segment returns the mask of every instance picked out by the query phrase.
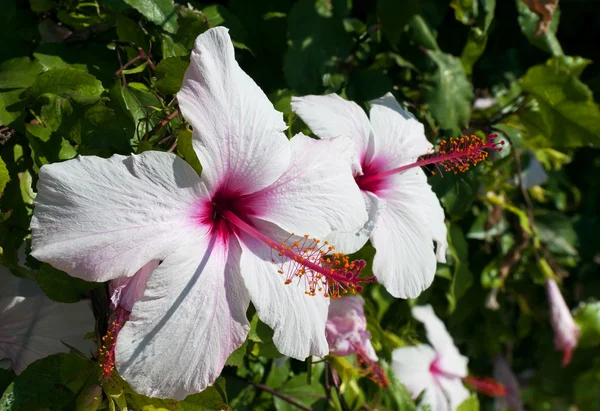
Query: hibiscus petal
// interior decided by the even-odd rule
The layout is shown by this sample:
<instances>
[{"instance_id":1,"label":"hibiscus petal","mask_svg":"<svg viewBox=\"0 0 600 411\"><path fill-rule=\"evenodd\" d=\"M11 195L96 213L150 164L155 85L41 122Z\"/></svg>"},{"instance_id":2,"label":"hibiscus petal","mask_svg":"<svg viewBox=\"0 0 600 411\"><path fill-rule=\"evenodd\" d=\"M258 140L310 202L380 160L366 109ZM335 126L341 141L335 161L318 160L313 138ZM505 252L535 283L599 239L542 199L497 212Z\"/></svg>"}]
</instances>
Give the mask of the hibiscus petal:
<instances>
[{"instance_id":1,"label":"hibiscus petal","mask_svg":"<svg viewBox=\"0 0 600 411\"><path fill-rule=\"evenodd\" d=\"M437 356L435 352L429 345L419 344L421 345L403 347L393 350L391 367L399 381L403 383L413 398L417 398L421 392L425 391L432 392L436 389L436 383L430 371L430 366ZM436 410L438 408L431 408Z\"/></svg>"},{"instance_id":2,"label":"hibiscus petal","mask_svg":"<svg viewBox=\"0 0 600 411\"><path fill-rule=\"evenodd\" d=\"M439 368L449 374L461 377L466 377L468 373L467 366L468 362L468 358L461 355L454 343L444 324L435 314L434 309L429 305L424 306L416 306L412 308L413 317L424 324L427 334L427 338L437 353L438 359L437 364Z\"/></svg>"},{"instance_id":3,"label":"hibiscus petal","mask_svg":"<svg viewBox=\"0 0 600 411\"><path fill-rule=\"evenodd\" d=\"M429 151L432 147L425 135L423 125L419 122L409 113L405 111L395 99L391 93L388 93L381 98L371 101L370 119L373 132L373 156L377 158L386 170L414 162L420 156Z\"/></svg>"},{"instance_id":4,"label":"hibiscus petal","mask_svg":"<svg viewBox=\"0 0 600 411\"><path fill-rule=\"evenodd\" d=\"M302 235L306 234L322 238L334 230L350 232L358 229L364 225L368 218L364 201L360 191L353 178L351 170L351 157L353 150L350 140L343 138L316 140L299 133L291 141L293 162L277 181L270 186L254 194L249 200L252 204L252 208L260 211L257 217L275 224L286 231Z\"/></svg>"},{"instance_id":5,"label":"hibiscus petal","mask_svg":"<svg viewBox=\"0 0 600 411\"><path fill-rule=\"evenodd\" d=\"M437 198L427 183L426 177L421 169L413 169L392 177L391 188L382 191L378 194L387 201L386 207L382 212L371 235L371 242L377 250L373 264L373 270L378 279L393 296L403 298L415 298L432 283L436 268L436 253L438 261L444 261L445 252L447 247L444 214ZM438 247L434 253L434 239Z\"/></svg>"},{"instance_id":6,"label":"hibiscus petal","mask_svg":"<svg viewBox=\"0 0 600 411\"><path fill-rule=\"evenodd\" d=\"M327 318L329 299L320 294L309 296L305 294L306 289L303 283L294 281L292 284L284 285L285 277L277 272L279 267L272 263L271 249L254 239L242 234L241 238L242 250L241 266L243 267L242 274L253 304L257 311L259 318L274 330L273 342L281 353L302 361L310 355L323 356L329 353L328 345L325 335L325 326ZM282 269L286 270L287 262Z\"/></svg>"},{"instance_id":7,"label":"hibiscus petal","mask_svg":"<svg viewBox=\"0 0 600 411\"><path fill-rule=\"evenodd\" d=\"M217 26L200 35L196 40L189 67L186 72L182 87L177 96L182 114L194 128L193 144L203 168L202 176L212 190L224 187L231 191L246 194L267 186L277 179L289 164L290 157L288 140L282 131L286 129L282 114L276 111L264 93L248 75L242 71L235 59L234 50L227 28Z\"/></svg>"},{"instance_id":8,"label":"hibiscus petal","mask_svg":"<svg viewBox=\"0 0 600 411\"><path fill-rule=\"evenodd\" d=\"M292 97L292 110L307 124L314 134L323 139L345 136L351 138L355 145L356 155L358 162L366 155L370 145L371 127L366 114L361 107L354 102L346 100L335 94L329 94L324 96L312 95L301 97Z\"/></svg>"},{"instance_id":9,"label":"hibiscus petal","mask_svg":"<svg viewBox=\"0 0 600 411\"><path fill-rule=\"evenodd\" d=\"M386 201L367 191L361 191L366 207L368 215L368 220L360 229L354 232L348 232L334 231L324 239L330 243L335 245L337 251L348 254L353 253L359 250L365 245L376 226L379 216L386 206Z\"/></svg>"},{"instance_id":10,"label":"hibiscus petal","mask_svg":"<svg viewBox=\"0 0 600 411\"><path fill-rule=\"evenodd\" d=\"M53 354L70 351L62 342L63 341L88 354L94 349L94 344L89 340L84 340L85 334L94 330L95 321L88 301L83 301L72 304L57 303L49 299L42 291L35 282L15 277L5 267L0 267L0 335L0 358L10 358L15 374L20 374L28 365L37 360Z\"/></svg>"},{"instance_id":11,"label":"hibiscus petal","mask_svg":"<svg viewBox=\"0 0 600 411\"><path fill-rule=\"evenodd\" d=\"M109 284L109 291L111 302L111 308L115 309L120 306L128 311L132 311L134 303L143 295L149 275L158 267L160 260L152 260L135 273L133 277L113 279Z\"/></svg>"},{"instance_id":12,"label":"hibiscus petal","mask_svg":"<svg viewBox=\"0 0 600 411\"><path fill-rule=\"evenodd\" d=\"M220 374L229 355L243 344L250 328L245 314L249 304L249 297L240 276L240 248L235 239L223 244L216 236L208 243L182 249L166 258L150 277L143 297L135 303L129 319L119 334L116 347L116 362L118 371L135 391L152 397L182 399L191 394L200 392L213 383Z\"/></svg>"},{"instance_id":13,"label":"hibiscus petal","mask_svg":"<svg viewBox=\"0 0 600 411\"><path fill-rule=\"evenodd\" d=\"M441 387L445 395L449 402L450 410L456 410L460 404L469 398L470 394L466 387L463 384L460 378L452 378L440 377L438 379L438 383Z\"/></svg>"},{"instance_id":14,"label":"hibiscus petal","mask_svg":"<svg viewBox=\"0 0 600 411\"><path fill-rule=\"evenodd\" d=\"M197 235L198 225L190 223L190 214L195 202L207 196L206 189L195 171L184 161L173 154L150 151L128 157L115 155L108 159L90 156L83 156L69 161L43 166L40 171L35 209L31 224L33 230L32 255L38 259L47 262L71 275L91 281L101 281L130 276L151 260L161 260L183 244L191 232Z\"/></svg>"}]
</instances>

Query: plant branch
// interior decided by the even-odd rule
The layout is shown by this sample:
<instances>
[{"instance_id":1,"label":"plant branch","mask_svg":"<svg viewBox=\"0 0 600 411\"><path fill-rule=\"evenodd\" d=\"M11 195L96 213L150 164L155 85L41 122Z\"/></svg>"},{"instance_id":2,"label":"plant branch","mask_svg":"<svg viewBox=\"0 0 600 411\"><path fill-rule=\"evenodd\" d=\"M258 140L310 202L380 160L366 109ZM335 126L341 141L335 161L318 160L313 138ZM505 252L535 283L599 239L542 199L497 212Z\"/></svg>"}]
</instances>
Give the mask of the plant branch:
<instances>
[{"instance_id":1,"label":"plant branch","mask_svg":"<svg viewBox=\"0 0 600 411\"><path fill-rule=\"evenodd\" d=\"M275 396L304 411L310 411L310 409L297 402L288 396L281 393L267 386L262 384L258 384L251 381L248 381L249 384L259 389L269 393L274 396Z\"/></svg>"}]
</instances>

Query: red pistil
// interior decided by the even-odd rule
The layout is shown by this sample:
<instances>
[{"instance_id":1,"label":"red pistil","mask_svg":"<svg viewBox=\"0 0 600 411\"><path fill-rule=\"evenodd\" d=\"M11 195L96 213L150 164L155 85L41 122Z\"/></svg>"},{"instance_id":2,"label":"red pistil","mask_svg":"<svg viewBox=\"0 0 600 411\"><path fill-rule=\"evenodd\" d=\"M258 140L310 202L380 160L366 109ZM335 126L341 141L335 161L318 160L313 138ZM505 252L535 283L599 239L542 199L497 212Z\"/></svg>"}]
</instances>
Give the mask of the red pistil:
<instances>
[{"instance_id":1,"label":"red pistil","mask_svg":"<svg viewBox=\"0 0 600 411\"><path fill-rule=\"evenodd\" d=\"M485 377L466 377L462 380L469 385L474 389L486 395L493 397L506 396L506 389L504 385L495 380L491 378Z\"/></svg>"},{"instance_id":2,"label":"red pistil","mask_svg":"<svg viewBox=\"0 0 600 411\"><path fill-rule=\"evenodd\" d=\"M488 157L488 152L484 150L493 150L502 151L503 141L496 143L494 141L498 136L492 133L486 141L474 135L457 138L451 138L448 140L442 140L435 151L420 157L416 162L389 170L369 175L357 176L356 180L360 187L383 179L392 175L406 171L413 168L431 165L435 165L439 172L452 172L455 174L466 171L471 167L476 165Z\"/></svg>"},{"instance_id":3,"label":"red pistil","mask_svg":"<svg viewBox=\"0 0 600 411\"><path fill-rule=\"evenodd\" d=\"M338 298L343 294L361 292L362 288L361 283L375 282L375 277L361 278L360 273L366 264L363 260L349 261L348 257L340 253L333 253L334 247L325 242L320 246L320 240L312 239L307 235L289 245L290 240L294 235L293 233L286 241L280 242L271 239L241 219L232 212L228 210L222 213L222 217L234 226L267 245L278 255L272 255L272 262L278 262L281 266L279 273L283 275L287 272L285 284L290 284L295 279L304 280L306 288L305 294L313 296L322 291L325 297ZM287 262L291 263L284 266Z\"/></svg>"},{"instance_id":4,"label":"red pistil","mask_svg":"<svg viewBox=\"0 0 600 411\"><path fill-rule=\"evenodd\" d=\"M111 376L111 374L115 367L115 349L118 335L120 331L129 317L130 312L119 306L112 313L107 333L102 338L102 344L98 354L98 363L104 380L108 380Z\"/></svg>"}]
</instances>

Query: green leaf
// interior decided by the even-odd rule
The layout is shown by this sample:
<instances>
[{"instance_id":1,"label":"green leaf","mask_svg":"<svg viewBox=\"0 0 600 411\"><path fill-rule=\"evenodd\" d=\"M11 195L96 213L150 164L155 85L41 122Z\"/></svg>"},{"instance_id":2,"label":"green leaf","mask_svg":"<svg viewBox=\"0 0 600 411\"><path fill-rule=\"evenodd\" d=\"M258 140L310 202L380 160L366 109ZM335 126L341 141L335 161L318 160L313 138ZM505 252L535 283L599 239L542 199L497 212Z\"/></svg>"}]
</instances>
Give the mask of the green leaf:
<instances>
[{"instance_id":1,"label":"green leaf","mask_svg":"<svg viewBox=\"0 0 600 411\"><path fill-rule=\"evenodd\" d=\"M30 7L32 11L39 13L47 12L48 11L55 7L56 7L56 2L53 0L29 0Z\"/></svg>"},{"instance_id":2,"label":"green leaf","mask_svg":"<svg viewBox=\"0 0 600 411\"><path fill-rule=\"evenodd\" d=\"M78 381L80 386L95 370L93 363L74 354L56 354L39 360L31 364L25 371L15 378L14 382L8 388L0 401L0 410L7 409L14 411L25 411L43 409L61 410L74 405L75 399L72 390L67 385Z\"/></svg>"},{"instance_id":3,"label":"green leaf","mask_svg":"<svg viewBox=\"0 0 600 411\"><path fill-rule=\"evenodd\" d=\"M189 62L177 57L170 57L163 60L157 65L155 74L157 79L156 86L161 93L169 95L175 94L180 90L185 72L189 64Z\"/></svg>"},{"instance_id":4,"label":"green leaf","mask_svg":"<svg viewBox=\"0 0 600 411\"><path fill-rule=\"evenodd\" d=\"M480 409L480 405L476 394L472 394L469 398L464 401L457 407L456 411L479 411Z\"/></svg>"},{"instance_id":5,"label":"green leaf","mask_svg":"<svg viewBox=\"0 0 600 411\"><path fill-rule=\"evenodd\" d=\"M40 287L48 297L55 301L65 303L74 303L79 301L83 298L87 298L91 289L102 287L104 283L93 283L82 280L78 278L72 277L62 271L56 269L50 265L43 263L40 268L38 275L37 282Z\"/></svg>"},{"instance_id":6,"label":"green leaf","mask_svg":"<svg viewBox=\"0 0 600 411\"><path fill-rule=\"evenodd\" d=\"M147 51L148 51L149 42L140 25L134 21L120 14L116 15L116 24L117 34L120 41L130 42L138 46ZM133 50L133 48L128 48L135 54L129 58L131 58L137 55L137 50Z\"/></svg>"},{"instance_id":7,"label":"green leaf","mask_svg":"<svg viewBox=\"0 0 600 411\"><path fill-rule=\"evenodd\" d=\"M577 309L574 315L574 319L581 330L581 334L578 345L583 348L588 348L600 345L600 302L592 302L583 305Z\"/></svg>"},{"instance_id":8,"label":"green leaf","mask_svg":"<svg viewBox=\"0 0 600 411\"><path fill-rule=\"evenodd\" d=\"M484 52L487 44L488 37L486 33L478 27L475 27L470 29L467 41L462 51L460 59L465 71L468 76L472 75L474 64L477 62Z\"/></svg>"},{"instance_id":9,"label":"green leaf","mask_svg":"<svg viewBox=\"0 0 600 411\"><path fill-rule=\"evenodd\" d=\"M35 50L33 54L42 67L44 71L56 68L70 68L88 72L102 82L104 87L108 87L113 82L113 75L119 67L118 61L115 57L115 52L108 49L105 45L88 43L82 44L71 44L47 43L45 44L40 44Z\"/></svg>"},{"instance_id":10,"label":"green leaf","mask_svg":"<svg viewBox=\"0 0 600 411\"><path fill-rule=\"evenodd\" d=\"M352 41L350 35L345 31L343 19L347 14L347 3L343 0L337 0L330 2L323 2L315 4L314 0L300 0L293 5L288 17L288 36L290 45L284 57L284 70L285 78L290 87L299 94L309 94L321 92L323 85L323 77L331 71L337 71L336 64L339 59L343 59L349 54ZM323 7L316 7L321 3Z\"/></svg>"},{"instance_id":11,"label":"green leaf","mask_svg":"<svg viewBox=\"0 0 600 411\"><path fill-rule=\"evenodd\" d=\"M368 70L366 71L359 71L351 73L346 91L348 98L354 101L369 101L380 97L393 90L394 85L392 81L383 71L377 70Z\"/></svg>"},{"instance_id":12,"label":"green leaf","mask_svg":"<svg viewBox=\"0 0 600 411\"><path fill-rule=\"evenodd\" d=\"M469 212L471 206L476 197L479 184L478 174L476 170L469 170L467 173L459 174L446 173L441 176L437 174L429 178L429 182L449 215L454 219L459 219Z\"/></svg>"},{"instance_id":13,"label":"green leaf","mask_svg":"<svg viewBox=\"0 0 600 411\"><path fill-rule=\"evenodd\" d=\"M202 172L202 166L192 145L192 132L189 130L181 130L183 131L178 131L176 136L177 140L177 150L178 154L186 160L200 176Z\"/></svg>"},{"instance_id":14,"label":"green leaf","mask_svg":"<svg viewBox=\"0 0 600 411\"><path fill-rule=\"evenodd\" d=\"M429 50L440 51L435 35L432 29L422 15L415 15L412 19L410 25L411 31L410 31L412 39L415 43Z\"/></svg>"},{"instance_id":15,"label":"green leaf","mask_svg":"<svg viewBox=\"0 0 600 411\"><path fill-rule=\"evenodd\" d=\"M248 344L248 340L246 340L241 346L230 354L225 364L227 366L241 367L244 363L244 359L246 355Z\"/></svg>"},{"instance_id":16,"label":"green leaf","mask_svg":"<svg viewBox=\"0 0 600 411\"><path fill-rule=\"evenodd\" d=\"M388 364L384 362L381 364L388 379L390 384L388 391L391 395L391 403L388 408L400 411L415 411L416 407L415 404L406 388L396 377L393 371Z\"/></svg>"},{"instance_id":17,"label":"green leaf","mask_svg":"<svg viewBox=\"0 0 600 411\"><path fill-rule=\"evenodd\" d=\"M177 14L173 4L172 0L123 0L128 4L137 10L150 21L162 27L166 31L170 33L176 33L178 28L177 21Z\"/></svg>"},{"instance_id":18,"label":"green leaf","mask_svg":"<svg viewBox=\"0 0 600 411\"><path fill-rule=\"evenodd\" d=\"M21 116L26 106L28 98L25 89L33 84L36 78L42 71L42 69L39 63L26 57L19 57L0 62L0 125L10 125Z\"/></svg>"},{"instance_id":19,"label":"green leaf","mask_svg":"<svg viewBox=\"0 0 600 411\"><path fill-rule=\"evenodd\" d=\"M63 160L71 159L77 155L77 152L70 143L58 134L54 134L51 128L41 124L30 123L26 125L26 135L30 145L35 166L39 169L43 165Z\"/></svg>"},{"instance_id":20,"label":"green leaf","mask_svg":"<svg viewBox=\"0 0 600 411\"><path fill-rule=\"evenodd\" d=\"M395 45L399 42L406 25L409 23L413 16L419 12L419 0L398 1L396 0L377 0L377 14L381 22L382 29L391 44Z\"/></svg>"},{"instance_id":21,"label":"green leaf","mask_svg":"<svg viewBox=\"0 0 600 411\"><path fill-rule=\"evenodd\" d=\"M536 228L541 241L545 243L550 251L556 255L563 255L578 256L578 239L574 227L574 221L564 214L556 212L548 212L546 213L540 213L535 215Z\"/></svg>"},{"instance_id":22,"label":"green leaf","mask_svg":"<svg viewBox=\"0 0 600 411\"><path fill-rule=\"evenodd\" d=\"M222 378L218 378L214 385L204 390L203 392L189 396L182 401L178 401L166 399L165 400L147 397L136 393L124 383L125 387L121 388L126 395L127 404L129 408L134 410L155 411L162 411L166 410L177 411L208 411L228 409L224 399L219 392L225 392L225 380Z\"/></svg>"},{"instance_id":23,"label":"green leaf","mask_svg":"<svg viewBox=\"0 0 600 411\"><path fill-rule=\"evenodd\" d=\"M290 376L290 361L286 360L280 364L276 361L272 361L271 368L269 373L265 382L266 385L274 389L279 389L287 380Z\"/></svg>"},{"instance_id":24,"label":"green leaf","mask_svg":"<svg viewBox=\"0 0 600 411\"><path fill-rule=\"evenodd\" d=\"M79 154L94 154L108 157L114 153L128 154L132 151L126 131L115 111L105 106L103 102L99 102L94 105L78 109L76 113L63 128L66 136L79 144Z\"/></svg>"},{"instance_id":25,"label":"green leaf","mask_svg":"<svg viewBox=\"0 0 600 411\"><path fill-rule=\"evenodd\" d=\"M310 408L313 404L319 400L319 396L325 397L325 387L314 378L311 384L307 384L307 378L306 373L301 373L296 375L279 388L280 393L289 397L298 403ZM275 408L279 411L297 411L296 407L278 397L273 397Z\"/></svg>"},{"instance_id":26,"label":"green leaf","mask_svg":"<svg viewBox=\"0 0 600 411\"><path fill-rule=\"evenodd\" d=\"M441 128L451 130L457 133L466 125L470 118L473 95L473 90L472 85L468 80L464 69L459 59L451 55L438 51L430 51L429 55L437 66L437 70L433 74L428 76L428 88L425 94L425 99L434 118L437 121Z\"/></svg>"},{"instance_id":27,"label":"green leaf","mask_svg":"<svg viewBox=\"0 0 600 411\"><path fill-rule=\"evenodd\" d=\"M10 178L8 170L4 161L0 158L0 197L1 197L3 193L7 183L10 181Z\"/></svg>"},{"instance_id":28,"label":"green leaf","mask_svg":"<svg viewBox=\"0 0 600 411\"><path fill-rule=\"evenodd\" d=\"M103 400L102 389L99 385L94 385L87 388L81 392L77 399L76 406L76 411L96 411L99 407Z\"/></svg>"},{"instance_id":29,"label":"green leaf","mask_svg":"<svg viewBox=\"0 0 600 411\"><path fill-rule=\"evenodd\" d=\"M340 377L342 382L348 383L359 378L361 374L359 369L356 368L349 360L344 357L339 357L331 354L327 356L327 360L330 366L338 373Z\"/></svg>"},{"instance_id":30,"label":"green leaf","mask_svg":"<svg viewBox=\"0 0 600 411\"><path fill-rule=\"evenodd\" d=\"M592 91L582 82L578 78L582 64L575 64L572 59L557 57L549 59L545 64L531 67L522 80L522 86L523 90L533 96L537 104L533 104L520 112L520 117L528 132L528 137L539 146L552 146L556 148L564 147L595 146L600 145L600 111L593 99Z\"/></svg>"},{"instance_id":31,"label":"green leaf","mask_svg":"<svg viewBox=\"0 0 600 411\"><path fill-rule=\"evenodd\" d=\"M462 23L468 25L473 24L475 20L479 13L478 0L452 0L449 7L454 8L455 18Z\"/></svg>"},{"instance_id":32,"label":"green leaf","mask_svg":"<svg viewBox=\"0 0 600 411\"><path fill-rule=\"evenodd\" d=\"M39 76L33 84L30 91L32 99L36 100L46 93L53 94L70 99L77 103L84 104L94 104L99 100L104 90L102 83L93 76L83 71L69 68L59 68L46 71Z\"/></svg>"},{"instance_id":33,"label":"green leaf","mask_svg":"<svg viewBox=\"0 0 600 411\"><path fill-rule=\"evenodd\" d=\"M530 44L555 56L559 56L564 54L561 46L556 36L560 17L560 10L556 9L553 14L548 33L546 34L536 34L538 24L540 17L529 9L529 7L521 0L515 0L519 14L518 19L519 24L523 33L527 38Z\"/></svg>"},{"instance_id":34,"label":"green leaf","mask_svg":"<svg viewBox=\"0 0 600 411\"><path fill-rule=\"evenodd\" d=\"M449 289L446 295L449 303L449 314L455 310L458 300L464 296L468 288L470 288L473 282L473 276L469 268L469 264L468 245L462 229L456 223L450 223L448 233L448 248L453 258L454 271L452 281Z\"/></svg>"},{"instance_id":35,"label":"green leaf","mask_svg":"<svg viewBox=\"0 0 600 411\"><path fill-rule=\"evenodd\" d=\"M150 131L155 126L155 117L153 116L162 105L156 96L142 83L129 83L124 87L120 81L116 81L110 91L111 100L117 105L124 120L130 122L130 127L131 133L130 140L132 144L138 143L140 138Z\"/></svg>"}]
</instances>

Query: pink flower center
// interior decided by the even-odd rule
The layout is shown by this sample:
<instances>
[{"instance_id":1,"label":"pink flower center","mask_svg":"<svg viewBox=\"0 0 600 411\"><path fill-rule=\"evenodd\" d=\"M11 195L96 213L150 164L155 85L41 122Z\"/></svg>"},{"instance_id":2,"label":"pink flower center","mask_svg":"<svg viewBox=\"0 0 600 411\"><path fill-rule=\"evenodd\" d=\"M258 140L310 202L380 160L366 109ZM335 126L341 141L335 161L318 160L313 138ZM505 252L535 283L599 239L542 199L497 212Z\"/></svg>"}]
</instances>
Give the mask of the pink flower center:
<instances>
[{"instance_id":1,"label":"pink flower center","mask_svg":"<svg viewBox=\"0 0 600 411\"><path fill-rule=\"evenodd\" d=\"M441 368L441 362L438 356L430 365L429 372L436 378L442 377L451 378L458 378L469 385L477 391L492 397L505 396L506 392L504 385L491 378L485 377L461 377L458 375L446 371Z\"/></svg>"},{"instance_id":2,"label":"pink flower center","mask_svg":"<svg viewBox=\"0 0 600 411\"><path fill-rule=\"evenodd\" d=\"M380 178L372 178L373 176L377 176L385 172L384 168L383 161L378 161L378 159L374 159L367 164L364 159L361 164L363 175L355 176L355 180L357 184L362 191L368 191L374 194L377 194L388 187L386 175Z\"/></svg>"},{"instance_id":3,"label":"pink flower center","mask_svg":"<svg viewBox=\"0 0 600 411\"><path fill-rule=\"evenodd\" d=\"M452 138L448 140L442 140L435 151L419 158L416 162L392 169L388 170L382 170L372 163L367 165L364 175L356 177L356 181L361 189L375 193L383 187L377 184L384 182L389 176L406 171L415 167L434 166L441 175L444 172L451 172L456 175L459 172L464 172L487 158L489 153L484 150L491 150L502 151L503 141L496 143L494 141L498 136L492 133L486 141L474 135L457 138ZM433 169L431 172L436 173Z\"/></svg>"},{"instance_id":4,"label":"pink flower center","mask_svg":"<svg viewBox=\"0 0 600 411\"><path fill-rule=\"evenodd\" d=\"M253 197L223 190L218 190L211 200L202 203L194 216L195 221L210 228L211 234L216 235L223 241L228 241L231 235L238 235L242 232L263 243L271 249L271 262L280 266L279 273L285 277L285 284L290 284L295 281L305 284L305 294L313 296L318 292L327 297L336 298L349 292L354 293L362 291L362 283L375 281L375 277L363 278L359 275L366 264L363 260L351 261L343 254L334 252L335 247L310 236L296 237L293 232L286 240L276 240L266 235L257 229L253 223L253 217L257 215L253 206Z\"/></svg>"}]
</instances>

